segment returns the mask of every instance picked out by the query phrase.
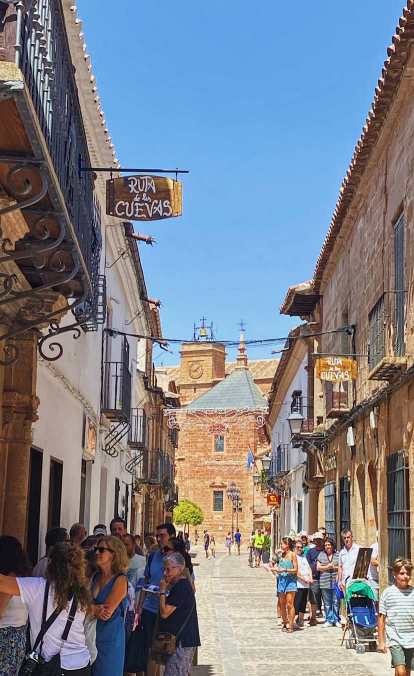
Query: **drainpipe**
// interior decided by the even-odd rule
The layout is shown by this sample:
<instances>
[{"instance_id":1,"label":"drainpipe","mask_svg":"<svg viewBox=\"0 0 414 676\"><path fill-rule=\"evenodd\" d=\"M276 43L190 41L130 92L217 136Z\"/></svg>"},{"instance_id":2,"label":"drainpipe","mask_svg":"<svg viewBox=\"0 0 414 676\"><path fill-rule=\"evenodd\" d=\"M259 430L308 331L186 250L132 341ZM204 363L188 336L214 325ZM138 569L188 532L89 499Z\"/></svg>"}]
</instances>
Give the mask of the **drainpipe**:
<instances>
[{"instance_id":1,"label":"drainpipe","mask_svg":"<svg viewBox=\"0 0 414 676\"><path fill-rule=\"evenodd\" d=\"M15 56L15 66L20 67L21 60L22 44L22 30L23 14L25 10L25 6L22 0L18 0L15 4L16 14L16 33Z\"/></svg>"}]
</instances>

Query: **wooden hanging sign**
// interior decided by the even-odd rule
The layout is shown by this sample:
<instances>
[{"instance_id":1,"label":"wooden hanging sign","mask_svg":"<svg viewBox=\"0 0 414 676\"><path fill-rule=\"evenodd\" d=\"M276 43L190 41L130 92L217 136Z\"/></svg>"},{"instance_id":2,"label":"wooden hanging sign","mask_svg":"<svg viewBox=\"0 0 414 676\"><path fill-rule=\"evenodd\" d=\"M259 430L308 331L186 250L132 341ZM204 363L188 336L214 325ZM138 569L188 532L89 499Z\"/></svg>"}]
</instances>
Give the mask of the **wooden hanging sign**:
<instances>
[{"instance_id":1,"label":"wooden hanging sign","mask_svg":"<svg viewBox=\"0 0 414 676\"><path fill-rule=\"evenodd\" d=\"M350 358L333 356L328 357L321 357L316 359L315 370L316 375L321 381L342 382L356 380L357 376L357 361Z\"/></svg>"},{"instance_id":2,"label":"wooden hanging sign","mask_svg":"<svg viewBox=\"0 0 414 676\"><path fill-rule=\"evenodd\" d=\"M106 214L128 220L147 221L159 220L182 215L182 182L166 177L147 175L136 175L111 179L106 182Z\"/></svg>"},{"instance_id":3,"label":"wooden hanging sign","mask_svg":"<svg viewBox=\"0 0 414 676\"><path fill-rule=\"evenodd\" d=\"M281 496L276 494L270 493L268 494L267 495L267 505L269 506L276 507L280 507L281 503Z\"/></svg>"}]
</instances>

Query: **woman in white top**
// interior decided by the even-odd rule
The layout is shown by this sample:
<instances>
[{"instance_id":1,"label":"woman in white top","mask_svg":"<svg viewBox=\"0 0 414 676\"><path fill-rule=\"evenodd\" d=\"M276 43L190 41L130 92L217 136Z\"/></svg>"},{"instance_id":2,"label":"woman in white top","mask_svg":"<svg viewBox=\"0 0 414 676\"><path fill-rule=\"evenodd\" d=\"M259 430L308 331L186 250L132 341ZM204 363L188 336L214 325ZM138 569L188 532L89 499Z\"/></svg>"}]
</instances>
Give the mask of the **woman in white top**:
<instances>
[{"instance_id":1,"label":"woman in white top","mask_svg":"<svg viewBox=\"0 0 414 676\"><path fill-rule=\"evenodd\" d=\"M306 608L309 586L312 581L312 570L306 558L303 554L303 544L301 539L297 539L295 545L295 550L298 564L297 583L297 591L295 597L295 611L297 616L296 625L301 628L304 623L304 615Z\"/></svg>"},{"instance_id":2,"label":"woman in white top","mask_svg":"<svg viewBox=\"0 0 414 676\"><path fill-rule=\"evenodd\" d=\"M85 560L83 551L77 546L69 543L59 543L54 546L50 553L47 571L47 581L51 584L48 597L46 617L49 618L56 608L61 609L59 614L44 636L41 654L46 661L60 653L61 669L62 676L90 676L90 656L85 640L84 622L86 613L90 608L89 583L85 574ZM41 628L46 582L45 578L23 577L13 577L0 575L0 593L18 597L26 604L29 612L31 645L33 646ZM66 626L73 597L77 598L77 609L66 641L62 642L62 635Z\"/></svg>"},{"instance_id":3,"label":"woman in white top","mask_svg":"<svg viewBox=\"0 0 414 676\"><path fill-rule=\"evenodd\" d=\"M25 655L26 645L26 633L28 613L27 609L21 598L0 592L0 676L15 676L18 672ZM20 543L16 538L9 536L0 536L0 574L11 577L24 576L29 573L25 554Z\"/></svg>"}]
</instances>

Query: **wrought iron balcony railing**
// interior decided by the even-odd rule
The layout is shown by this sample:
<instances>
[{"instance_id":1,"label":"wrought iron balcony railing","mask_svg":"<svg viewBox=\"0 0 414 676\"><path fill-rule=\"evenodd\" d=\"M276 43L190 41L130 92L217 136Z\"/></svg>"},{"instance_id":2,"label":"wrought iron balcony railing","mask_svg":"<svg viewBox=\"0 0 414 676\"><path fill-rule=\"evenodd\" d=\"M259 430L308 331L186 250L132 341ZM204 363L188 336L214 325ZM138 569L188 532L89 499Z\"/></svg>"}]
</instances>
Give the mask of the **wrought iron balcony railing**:
<instances>
[{"instance_id":1,"label":"wrought iron balcony railing","mask_svg":"<svg viewBox=\"0 0 414 676\"><path fill-rule=\"evenodd\" d=\"M118 420L127 421L129 426L131 413L131 374L127 364L123 361L105 361L103 367L102 400L101 410L111 420Z\"/></svg>"},{"instance_id":2,"label":"wrought iron balcony railing","mask_svg":"<svg viewBox=\"0 0 414 676\"><path fill-rule=\"evenodd\" d=\"M128 440L128 444L131 448L138 449L142 449L146 446L147 440L148 425L146 413L143 408L134 408L131 412L131 423Z\"/></svg>"},{"instance_id":3,"label":"wrought iron balcony railing","mask_svg":"<svg viewBox=\"0 0 414 676\"><path fill-rule=\"evenodd\" d=\"M290 466L290 444L279 444L275 452L272 453L272 461L270 469L270 474L273 478L277 478L289 472Z\"/></svg>"},{"instance_id":4,"label":"wrought iron balcony railing","mask_svg":"<svg viewBox=\"0 0 414 676\"><path fill-rule=\"evenodd\" d=\"M0 335L0 339L7 340L31 328L49 326L48 334L41 340L39 347L62 331L74 330L79 325L90 331L104 321L104 302L95 300L103 291L99 273L101 246L101 215L95 195L93 174L80 171L80 167L88 167L91 163L65 24L62 0L22 0L18 2L0 2L0 128L7 131L0 134L0 188L7 206L1 206L2 230L0 264L13 264L18 275L2 268L2 282L7 273L8 278L0 297L2 305L14 308L14 322L8 332ZM72 310L76 320L72 326L59 330L59 321L67 309ZM20 210L18 230L9 219L11 212ZM62 351L58 348L53 357L42 352L45 358L58 358ZM65 306L60 299L61 295L72 301Z\"/></svg>"}]
</instances>

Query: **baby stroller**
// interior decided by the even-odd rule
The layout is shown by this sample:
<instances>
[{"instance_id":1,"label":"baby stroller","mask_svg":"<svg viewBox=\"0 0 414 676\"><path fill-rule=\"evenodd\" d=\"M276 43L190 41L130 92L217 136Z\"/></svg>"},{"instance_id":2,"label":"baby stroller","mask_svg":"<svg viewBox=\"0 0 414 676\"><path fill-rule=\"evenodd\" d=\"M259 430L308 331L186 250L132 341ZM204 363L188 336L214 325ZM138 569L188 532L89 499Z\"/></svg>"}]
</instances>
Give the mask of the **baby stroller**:
<instances>
[{"instance_id":1,"label":"baby stroller","mask_svg":"<svg viewBox=\"0 0 414 676\"><path fill-rule=\"evenodd\" d=\"M343 633L341 646L345 642L346 648L355 649L357 653L361 654L365 652L367 647L376 649L377 629L377 615L375 603L376 598L373 590L365 580L361 579L356 579L349 583L345 591L345 599L347 620Z\"/></svg>"}]
</instances>

